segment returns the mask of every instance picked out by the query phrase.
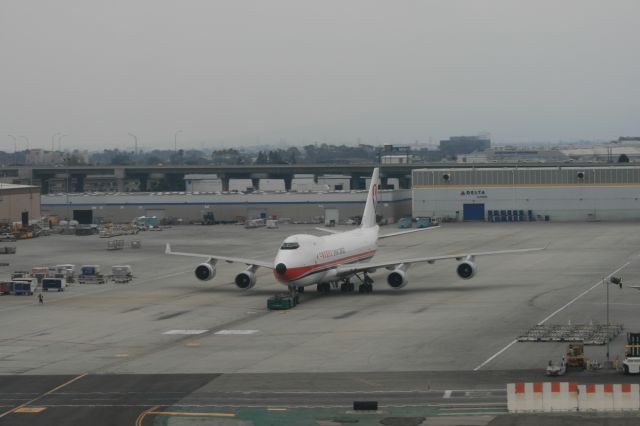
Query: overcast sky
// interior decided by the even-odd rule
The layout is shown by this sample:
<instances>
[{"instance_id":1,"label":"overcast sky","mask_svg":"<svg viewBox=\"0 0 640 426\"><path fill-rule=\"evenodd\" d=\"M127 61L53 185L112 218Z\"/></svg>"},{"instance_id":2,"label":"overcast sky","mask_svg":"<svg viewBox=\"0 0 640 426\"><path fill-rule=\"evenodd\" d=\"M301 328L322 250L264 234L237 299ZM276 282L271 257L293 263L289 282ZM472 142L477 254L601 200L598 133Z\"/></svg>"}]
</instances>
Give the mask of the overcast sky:
<instances>
[{"instance_id":1,"label":"overcast sky","mask_svg":"<svg viewBox=\"0 0 640 426\"><path fill-rule=\"evenodd\" d=\"M63 132L62 147L125 148L134 146L128 132L138 135L140 147L173 148L176 130L179 147L227 147L284 142L294 145L313 143L414 143L487 131L498 144L540 141L612 139L622 135L640 135L640 1L532 1L398 1L302 0L212 1L58 0L54 1L4 0L0 1L0 47L2 66L0 85L0 149L13 152L13 141L7 134L28 137L32 148L50 148L53 134ZM18 138L18 149L26 147L26 139Z\"/></svg>"}]
</instances>

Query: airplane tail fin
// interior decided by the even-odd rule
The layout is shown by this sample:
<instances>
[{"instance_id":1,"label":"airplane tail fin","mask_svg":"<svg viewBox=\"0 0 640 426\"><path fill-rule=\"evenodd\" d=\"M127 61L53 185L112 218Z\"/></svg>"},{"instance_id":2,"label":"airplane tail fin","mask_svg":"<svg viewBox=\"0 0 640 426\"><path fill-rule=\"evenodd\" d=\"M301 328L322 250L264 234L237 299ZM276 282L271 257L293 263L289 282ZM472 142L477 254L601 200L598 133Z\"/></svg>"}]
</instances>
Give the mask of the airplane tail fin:
<instances>
[{"instance_id":1,"label":"airplane tail fin","mask_svg":"<svg viewBox=\"0 0 640 426\"><path fill-rule=\"evenodd\" d=\"M371 180L370 186L366 203L361 223L361 228L368 228L376 226L377 222L376 217L376 206L378 199L379 170L379 168L374 168Z\"/></svg>"}]
</instances>

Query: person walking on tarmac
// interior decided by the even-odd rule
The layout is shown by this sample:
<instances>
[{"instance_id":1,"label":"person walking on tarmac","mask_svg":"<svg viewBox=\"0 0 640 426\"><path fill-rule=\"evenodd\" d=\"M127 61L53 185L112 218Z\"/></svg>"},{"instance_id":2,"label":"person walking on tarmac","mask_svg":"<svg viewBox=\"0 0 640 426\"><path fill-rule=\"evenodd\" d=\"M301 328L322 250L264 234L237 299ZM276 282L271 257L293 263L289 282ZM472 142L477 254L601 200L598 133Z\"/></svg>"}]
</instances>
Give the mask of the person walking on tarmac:
<instances>
[{"instance_id":1,"label":"person walking on tarmac","mask_svg":"<svg viewBox=\"0 0 640 426\"><path fill-rule=\"evenodd\" d=\"M39 305L40 304L44 304L44 296L40 293L38 296Z\"/></svg>"}]
</instances>

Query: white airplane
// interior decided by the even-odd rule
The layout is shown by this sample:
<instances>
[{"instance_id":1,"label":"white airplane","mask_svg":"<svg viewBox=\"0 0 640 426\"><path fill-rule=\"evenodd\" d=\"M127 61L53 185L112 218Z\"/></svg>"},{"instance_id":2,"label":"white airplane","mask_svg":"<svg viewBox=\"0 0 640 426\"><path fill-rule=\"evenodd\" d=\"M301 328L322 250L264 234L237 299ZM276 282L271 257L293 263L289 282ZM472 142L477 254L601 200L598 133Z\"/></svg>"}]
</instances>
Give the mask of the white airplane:
<instances>
[{"instance_id":1,"label":"white airplane","mask_svg":"<svg viewBox=\"0 0 640 426\"><path fill-rule=\"evenodd\" d=\"M387 277L387 284L394 289L399 289L408 285L407 271L411 264L425 262L432 264L438 260L453 259L460 261L456 269L457 274L464 279L471 279L477 271L475 258L479 256L522 253L544 250L545 248L522 249L486 252L455 254L403 259L381 262L368 263L376 252L378 239L386 238L433 229L437 227L416 229L383 235L378 235L379 227L376 222L376 211L379 169L375 167L361 223L358 228L345 232L316 228L332 235L320 236L298 234L287 237L283 242L273 262L259 260L204 254L177 252L171 250L170 244L166 245L166 254L207 258L208 260L195 268L195 275L199 280L206 281L213 279L216 273L216 262L221 261L246 264L248 268L235 276L235 286L246 291L256 285L256 270L261 267L271 269L277 281L287 286L291 292L302 292L306 286L317 284L318 292L326 292L339 287L342 292L351 292L355 290L354 278L360 279L359 292L364 293L372 292L373 280L367 275L383 268L391 271Z\"/></svg>"}]
</instances>

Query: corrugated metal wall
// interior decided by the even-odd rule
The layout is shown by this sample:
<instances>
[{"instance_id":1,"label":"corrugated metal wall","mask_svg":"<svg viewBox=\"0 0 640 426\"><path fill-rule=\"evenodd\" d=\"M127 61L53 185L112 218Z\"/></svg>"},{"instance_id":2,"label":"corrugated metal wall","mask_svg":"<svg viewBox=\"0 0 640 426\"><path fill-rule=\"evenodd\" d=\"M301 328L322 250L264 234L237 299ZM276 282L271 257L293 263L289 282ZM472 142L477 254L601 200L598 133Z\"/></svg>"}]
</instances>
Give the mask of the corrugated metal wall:
<instances>
[{"instance_id":1,"label":"corrugated metal wall","mask_svg":"<svg viewBox=\"0 0 640 426\"><path fill-rule=\"evenodd\" d=\"M460 218L466 204L484 204L487 214L486 219L490 219L489 212L506 210L531 211L534 218L549 216L550 220L578 221L587 220L640 220L640 167L636 166L620 167L598 167L526 168L448 169L414 170L413 177L412 213L414 217L429 216L444 218Z\"/></svg>"}]
</instances>

